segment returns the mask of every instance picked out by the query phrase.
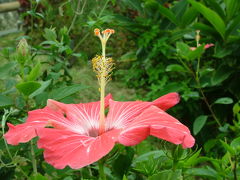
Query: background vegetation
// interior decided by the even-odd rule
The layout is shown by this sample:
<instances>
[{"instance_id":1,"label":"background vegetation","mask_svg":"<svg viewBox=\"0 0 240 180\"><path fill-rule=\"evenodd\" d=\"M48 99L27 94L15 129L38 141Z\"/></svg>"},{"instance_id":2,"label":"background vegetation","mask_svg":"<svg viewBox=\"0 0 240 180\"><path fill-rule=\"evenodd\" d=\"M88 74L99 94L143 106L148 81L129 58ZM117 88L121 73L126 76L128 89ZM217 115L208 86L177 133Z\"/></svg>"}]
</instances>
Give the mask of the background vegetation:
<instances>
[{"instance_id":1,"label":"background vegetation","mask_svg":"<svg viewBox=\"0 0 240 180\"><path fill-rule=\"evenodd\" d=\"M170 92L179 92L181 96L181 102L169 112L189 127L196 139L196 146L191 150L184 150L179 146L174 146L158 140L150 138L135 147L116 146L112 153L105 158L107 175L108 179L214 179L240 179L239 157L240 143L240 81L240 45L240 0L203 0L199 1L191 0L101 0L68 0L62 1L48 0L36 1L32 0L22 4L21 17L24 33L1 37L0 46L1 51L0 58L0 112L2 117L1 126L1 135L7 131L6 122L17 124L24 122L27 115L27 111L44 107L48 98L58 100L67 103L94 101L98 99L97 88L97 83L91 69L90 59L101 52L99 43L93 35L93 28L113 28L117 32L110 40L107 51L116 61L116 69L108 89L117 100L151 100ZM0 176L4 179L62 179L66 180L77 179L97 179L97 168L94 164L79 170L73 170L69 168L62 170L55 170L43 160L42 151L36 148L34 139L31 143L18 146L8 146L2 137L0 143ZM26 53L17 45L22 36L26 38L31 49ZM32 160L33 155L37 161L37 175L33 173ZM196 41L196 30L200 30L200 47ZM203 49L206 43L213 43L214 47ZM189 47L198 47L193 52Z\"/></svg>"}]
</instances>

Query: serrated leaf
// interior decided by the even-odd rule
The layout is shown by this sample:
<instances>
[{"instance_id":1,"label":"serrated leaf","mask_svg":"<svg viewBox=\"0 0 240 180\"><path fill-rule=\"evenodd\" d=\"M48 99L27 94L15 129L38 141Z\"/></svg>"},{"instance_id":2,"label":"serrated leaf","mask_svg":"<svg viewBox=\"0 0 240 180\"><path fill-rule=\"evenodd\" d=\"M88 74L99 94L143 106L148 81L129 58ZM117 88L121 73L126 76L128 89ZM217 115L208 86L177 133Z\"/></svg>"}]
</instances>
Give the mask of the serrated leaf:
<instances>
[{"instance_id":1,"label":"serrated leaf","mask_svg":"<svg viewBox=\"0 0 240 180\"><path fill-rule=\"evenodd\" d=\"M216 104L232 104L233 102L233 100L231 98L227 97L223 97L218 99L213 103Z\"/></svg>"},{"instance_id":2,"label":"serrated leaf","mask_svg":"<svg viewBox=\"0 0 240 180\"><path fill-rule=\"evenodd\" d=\"M207 120L208 116L204 115L200 115L202 116L198 116L195 120L193 124L193 131L194 135L197 135L201 130L204 126Z\"/></svg>"},{"instance_id":3,"label":"serrated leaf","mask_svg":"<svg viewBox=\"0 0 240 180\"><path fill-rule=\"evenodd\" d=\"M213 76L211 80L212 81L212 85L219 85L224 81L233 73L232 69L227 66L221 65L223 66L221 66L217 69L215 74Z\"/></svg>"},{"instance_id":4,"label":"serrated leaf","mask_svg":"<svg viewBox=\"0 0 240 180\"><path fill-rule=\"evenodd\" d=\"M50 91L49 97L50 99L59 100L60 100L77 92L83 89L88 88L88 87L81 84L75 84L75 85L64 87L60 87L62 88L54 89L51 93Z\"/></svg>"},{"instance_id":5,"label":"serrated leaf","mask_svg":"<svg viewBox=\"0 0 240 180\"><path fill-rule=\"evenodd\" d=\"M28 96L38 89L41 85L40 83L33 81L28 81L30 82L26 82L18 83L16 86L17 89L26 96Z\"/></svg>"},{"instance_id":6,"label":"serrated leaf","mask_svg":"<svg viewBox=\"0 0 240 180\"><path fill-rule=\"evenodd\" d=\"M201 3L197 2L193 0L188 0L196 10L200 12L214 27L219 33L224 40L225 35L226 27L224 22L218 14L214 11L208 8L204 5Z\"/></svg>"}]
</instances>

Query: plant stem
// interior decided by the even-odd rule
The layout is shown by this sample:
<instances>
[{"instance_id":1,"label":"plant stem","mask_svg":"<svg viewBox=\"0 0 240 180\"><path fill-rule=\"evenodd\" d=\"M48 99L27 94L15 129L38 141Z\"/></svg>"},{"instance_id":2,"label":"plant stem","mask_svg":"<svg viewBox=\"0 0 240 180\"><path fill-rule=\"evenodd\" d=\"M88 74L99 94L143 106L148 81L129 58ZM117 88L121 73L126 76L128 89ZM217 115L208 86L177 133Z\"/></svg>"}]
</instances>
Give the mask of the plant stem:
<instances>
[{"instance_id":1,"label":"plant stem","mask_svg":"<svg viewBox=\"0 0 240 180\"><path fill-rule=\"evenodd\" d=\"M32 162L33 170L34 174L37 174L37 166L35 154L33 144L33 140L30 141L31 146L31 150Z\"/></svg>"},{"instance_id":2,"label":"plant stem","mask_svg":"<svg viewBox=\"0 0 240 180\"><path fill-rule=\"evenodd\" d=\"M186 69L186 70L190 72L194 78L194 80L195 80L197 84L197 88L200 92L204 101L208 108L214 120L215 120L219 127L221 127L222 126L220 122L216 116L207 99L207 98L204 93L201 87L200 81L199 78L200 61L200 58L198 58L198 60L197 69L195 73L194 72L193 70L189 68L187 64L183 62L181 58L178 58L178 59L181 63Z\"/></svg>"},{"instance_id":3,"label":"plant stem","mask_svg":"<svg viewBox=\"0 0 240 180\"><path fill-rule=\"evenodd\" d=\"M106 83L105 74L106 74L104 65L106 60L105 53L106 42L104 40L102 43L102 61L104 62L102 62L104 69L103 67L103 72L101 72L100 89L100 113L99 130L99 135L101 135L105 130L105 99L104 101L105 93L105 89Z\"/></svg>"},{"instance_id":4,"label":"plant stem","mask_svg":"<svg viewBox=\"0 0 240 180\"><path fill-rule=\"evenodd\" d=\"M69 34L75 23L77 19L78 14L76 13L78 12L80 8L80 4L81 0L78 0L77 6L73 19L69 28L67 34Z\"/></svg>"},{"instance_id":5,"label":"plant stem","mask_svg":"<svg viewBox=\"0 0 240 180\"><path fill-rule=\"evenodd\" d=\"M99 174L100 180L106 180L106 176L104 172L104 161L103 160L99 160L98 162L99 168Z\"/></svg>"},{"instance_id":6,"label":"plant stem","mask_svg":"<svg viewBox=\"0 0 240 180\"><path fill-rule=\"evenodd\" d=\"M11 113L11 110L7 115L7 111L5 109L4 115L2 117L2 131L3 135L5 134L5 125L6 121ZM8 154L12 162L13 162L13 157L9 150L8 145L5 138L4 137L4 136L3 137L4 143ZM28 180L28 177L26 173L24 172L20 166L17 166L25 178L26 177ZM15 163L14 166L16 166Z\"/></svg>"}]
</instances>

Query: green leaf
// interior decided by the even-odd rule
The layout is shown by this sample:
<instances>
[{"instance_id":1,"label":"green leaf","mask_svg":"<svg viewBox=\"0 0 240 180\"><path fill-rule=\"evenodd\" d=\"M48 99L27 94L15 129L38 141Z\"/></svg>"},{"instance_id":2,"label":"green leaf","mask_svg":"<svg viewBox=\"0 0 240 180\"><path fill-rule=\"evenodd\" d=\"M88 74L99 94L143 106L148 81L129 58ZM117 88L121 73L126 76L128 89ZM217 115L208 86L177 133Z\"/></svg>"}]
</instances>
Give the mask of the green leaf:
<instances>
[{"instance_id":1,"label":"green leaf","mask_svg":"<svg viewBox=\"0 0 240 180\"><path fill-rule=\"evenodd\" d=\"M30 95L29 97L32 98L44 92L45 89L50 85L51 81L52 80L48 80L48 81L41 82L41 87L39 88Z\"/></svg>"},{"instance_id":2,"label":"green leaf","mask_svg":"<svg viewBox=\"0 0 240 180\"><path fill-rule=\"evenodd\" d=\"M235 13L239 13L238 10L239 12L240 5L240 1L238 0L225 0L226 7L226 11L227 19L230 20L233 16Z\"/></svg>"},{"instance_id":3,"label":"green leaf","mask_svg":"<svg viewBox=\"0 0 240 180\"><path fill-rule=\"evenodd\" d=\"M8 106L13 104L13 103L12 99L6 96L0 94L0 107Z\"/></svg>"},{"instance_id":4,"label":"green leaf","mask_svg":"<svg viewBox=\"0 0 240 180\"><path fill-rule=\"evenodd\" d=\"M223 65L221 66L217 69L215 74L213 76L211 80L212 81L212 85L219 85L229 77L233 72L231 68L227 66Z\"/></svg>"},{"instance_id":5,"label":"green leaf","mask_svg":"<svg viewBox=\"0 0 240 180\"><path fill-rule=\"evenodd\" d=\"M218 99L213 103L216 104L232 104L233 102L233 100L231 98L227 97L223 97Z\"/></svg>"},{"instance_id":6,"label":"green leaf","mask_svg":"<svg viewBox=\"0 0 240 180\"><path fill-rule=\"evenodd\" d=\"M187 9L183 15L181 19L181 25L184 27L192 23L196 18L198 14L198 11L195 10L195 8L191 7Z\"/></svg>"},{"instance_id":7,"label":"green leaf","mask_svg":"<svg viewBox=\"0 0 240 180\"><path fill-rule=\"evenodd\" d=\"M178 23L177 19L176 18L176 17L172 11L159 4L159 10L161 14L170 20L173 24L177 25Z\"/></svg>"},{"instance_id":8,"label":"green leaf","mask_svg":"<svg viewBox=\"0 0 240 180\"><path fill-rule=\"evenodd\" d=\"M35 174L34 174L28 179L33 180L48 180L48 178L44 176L39 173Z\"/></svg>"},{"instance_id":9,"label":"green leaf","mask_svg":"<svg viewBox=\"0 0 240 180\"><path fill-rule=\"evenodd\" d=\"M50 29L49 28L45 28L44 31L44 35L43 35L46 40L51 41L56 41L57 37L57 36L56 32L54 28Z\"/></svg>"},{"instance_id":10,"label":"green leaf","mask_svg":"<svg viewBox=\"0 0 240 180\"><path fill-rule=\"evenodd\" d=\"M125 174L122 179L123 180L128 180L128 179Z\"/></svg>"},{"instance_id":11,"label":"green leaf","mask_svg":"<svg viewBox=\"0 0 240 180\"><path fill-rule=\"evenodd\" d=\"M170 64L172 65L168 65L166 68L166 71L169 72L186 72L185 68L182 66L178 64Z\"/></svg>"},{"instance_id":12,"label":"green leaf","mask_svg":"<svg viewBox=\"0 0 240 180\"><path fill-rule=\"evenodd\" d=\"M224 39L226 28L225 24L224 22L218 14L201 3L197 2L193 0L188 0L196 10L200 12L214 27L219 33L223 39Z\"/></svg>"},{"instance_id":13,"label":"green leaf","mask_svg":"<svg viewBox=\"0 0 240 180\"><path fill-rule=\"evenodd\" d=\"M56 100L60 100L77 92L86 88L89 88L81 84L75 84L75 85L64 87L60 87L62 88L55 89L49 94L49 98Z\"/></svg>"},{"instance_id":14,"label":"green leaf","mask_svg":"<svg viewBox=\"0 0 240 180\"><path fill-rule=\"evenodd\" d=\"M175 171L171 170L165 170L158 173L148 178L150 180L182 180L181 169L180 171L179 169Z\"/></svg>"},{"instance_id":15,"label":"green leaf","mask_svg":"<svg viewBox=\"0 0 240 180\"><path fill-rule=\"evenodd\" d=\"M193 166L198 162L198 158L200 154L201 150L200 148L196 153L194 153L191 157L184 161L184 165L187 167L189 167Z\"/></svg>"},{"instance_id":16,"label":"green leaf","mask_svg":"<svg viewBox=\"0 0 240 180\"><path fill-rule=\"evenodd\" d=\"M191 50L188 55L188 59L190 60L194 60L198 58L200 58L204 51L204 45L202 45L198 47L194 50Z\"/></svg>"},{"instance_id":17,"label":"green leaf","mask_svg":"<svg viewBox=\"0 0 240 180\"><path fill-rule=\"evenodd\" d=\"M9 62L11 63L4 64L4 65L0 67L0 79L10 78L9 77L11 76L9 74L11 73L13 69L16 65L16 63L14 62Z\"/></svg>"},{"instance_id":18,"label":"green leaf","mask_svg":"<svg viewBox=\"0 0 240 180\"><path fill-rule=\"evenodd\" d=\"M40 83L33 81L29 81L31 82L26 82L18 83L16 86L17 89L26 96L28 96L38 89L41 85Z\"/></svg>"},{"instance_id":19,"label":"green leaf","mask_svg":"<svg viewBox=\"0 0 240 180\"><path fill-rule=\"evenodd\" d=\"M240 137L235 138L231 143L230 146L236 150L239 151L240 149Z\"/></svg>"},{"instance_id":20,"label":"green leaf","mask_svg":"<svg viewBox=\"0 0 240 180\"><path fill-rule=\"evenodd\" d=\"M177 42L176 44L177 52L182 58L187 59L188 57L188 55L190 52L191 51L189 46L186 44L182 42Z\"/></svg>"},{"instance_id":21,"label":"green leaf","mask_svg":"<svg viewBox=\"0 0 240 180\"><path fill-rule=\"evenodd\" d=\"M193 131L194 135L197 135L201 130L204 126L207 120L208 116L204 115L200 115L202 116L198 116L195 120L193 124Z\"/></svg>"},{"instance_id":22,"label":"green leaf","mask_svg":"<svg viewBox=\"0 0 240 180\"><path fill-rule=\"evenodd\" d=\"M200 168L191 168L189 169L185 172L187 176L188 175L196 178L196 176L205 177L209 177L217 179L218 177L218 173L213 169L207 166L206 167Z\"/></svg>"},{"instance_id":23,"label":"green leaf","mask_svg":"<svg viewBox=\"0 0 240 180\"><path fill-rule=\"evenodd\" d=\"M223 146L230 154L235 155L235 152L233 148L225 142L221 140L220 141Z\"/></svg>"},{"instance_id":24,"label":"green leaf","mask_svg":"<svg viewBox=\"0 0 240 180\"><path fill-rule=\"evenodd\" d=\"M27 81L35 81L38 77L40 75L41 69L41 65L39 61L33 68L27 77Z\"/></svg>"}]
</instances>

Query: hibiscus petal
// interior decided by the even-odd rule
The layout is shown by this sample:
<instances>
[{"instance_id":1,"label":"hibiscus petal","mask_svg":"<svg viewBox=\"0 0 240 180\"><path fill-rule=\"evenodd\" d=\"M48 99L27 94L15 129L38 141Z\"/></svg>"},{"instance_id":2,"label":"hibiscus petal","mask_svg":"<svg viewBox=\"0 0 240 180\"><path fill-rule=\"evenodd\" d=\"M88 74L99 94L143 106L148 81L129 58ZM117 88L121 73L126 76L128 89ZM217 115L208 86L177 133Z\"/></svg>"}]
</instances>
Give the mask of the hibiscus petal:
<instances>
[{"instance_id":1,"label":"hibiscus petal","mask_svg":"<svg viewBox=\"0 0 240 180\"><path fill-rule=\"evenodd\" d=\"M106 130L108 130L114 128L123 128L127 126L129 122L134 121L132 120L140 114L141 114L143 110L144 110L152 105L154 105L164 110L166 110L178 103L180 98L179 97L178 93L170 93L168 94L163 96L157 99L152 102L132 101L126 102L122 102L114 101L110 99L109 104L110 108L106 121Z\"/></svg>"},{"instance_id":2,"label":"hibiscus petal","mask_svg":"<svg viewBox=\"0 0 240 180\"><path fill-rule=\"evenodd\" d=\"M174 106L178 103L179 103L180 99L179 94L174 92L175 93L170 93L163 96L162 96L154 101L153 102L152 106L153 105L154 105L160 108L165 111L170 108Z\"/></svg>"},{"instance_id":3,"label":"hibiscus petal","mask_svg":"<svg viewBox=\"0 0 240 180\"><path fill-rule=\"evenodd\" d=\"M72 131L90 136L96 136L98 135L99 121L100 103L99 101L95 102L86 103L74 104L66 104L53 100L49 99L48 102L47 106L53 110L57 112L60 112L66 115L66 119L69 120L65 122L68 128ZM109 103L109 101L112 97L110 93L109 95L105 97L105 106L107 107Z\"/></svg>"},{"instance_id":4,"label":"hibiscus petal","mask_svg":"<svg viewBox=\"0 0 240 180\"><path fill-rule=\"evenodd\" d=\"M109 131L96 138L78 134L67 130L62 130L47 128L41 128L37 130L38 137L39 135L38 147L44 149L44 157L47 162L53 166L58 169L62 169L68 165L69 166L74 169L78 169L97 161L110 152L114 146L120 131L116 130Z\"/></svg>"},{"instance_id":5,"label":"hibiscus petal","mask_svg":"<svg viewBox=\"0 0 240 180\"><path fill-rule=\"evenodd\" d=\"M128 125L121 133L118 138L119 142L119 143L130 146L131 145L135 145L139 143L143 140L149 135L151 135L170 142L176 144L182 144L183 148L189 148L193 146L195 142L194 138L192 137L188 128L184 125L179 122L179 121L162 110L154 106L152 106L148 108L140 115L130 123Z\"/></svg>"},{"instance_id":6,"label":"hibiscus petal","mask_svg":"<svg viewBox=\"0 0 240 180\"><path fill-rule=\"evenodd\" d=\"M37 128L44 127L48 125L52 125L54 123L53 122L61 124L61 122L64 122L65 117L61 114L53 111L47 107L44 108L28 112L28 117L26 121L26 123L20 124L15 126L10 123L8 123L9 130L8 131L4 136L8 143L14 145L27 142L36 136L36 132L35 131Z\"/></svg>"}]
</instances>

